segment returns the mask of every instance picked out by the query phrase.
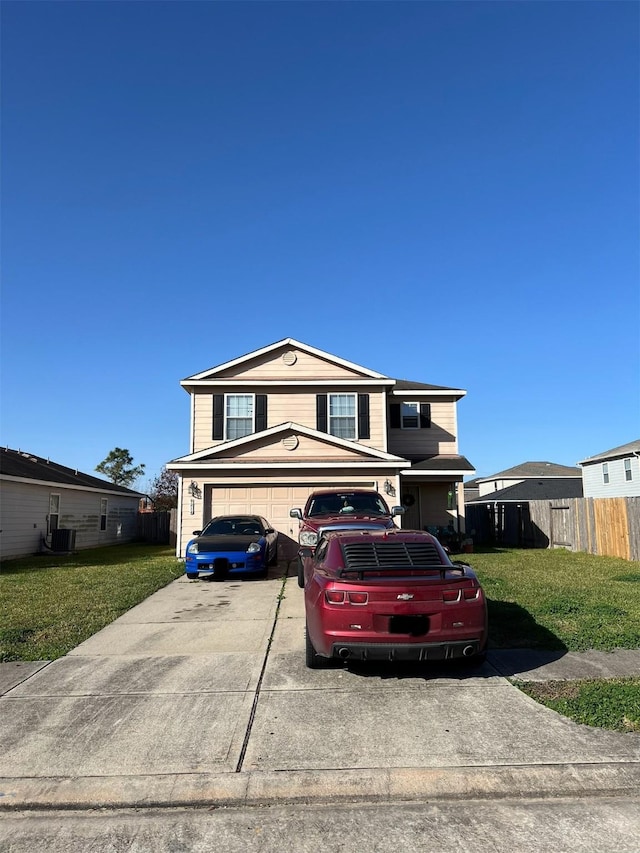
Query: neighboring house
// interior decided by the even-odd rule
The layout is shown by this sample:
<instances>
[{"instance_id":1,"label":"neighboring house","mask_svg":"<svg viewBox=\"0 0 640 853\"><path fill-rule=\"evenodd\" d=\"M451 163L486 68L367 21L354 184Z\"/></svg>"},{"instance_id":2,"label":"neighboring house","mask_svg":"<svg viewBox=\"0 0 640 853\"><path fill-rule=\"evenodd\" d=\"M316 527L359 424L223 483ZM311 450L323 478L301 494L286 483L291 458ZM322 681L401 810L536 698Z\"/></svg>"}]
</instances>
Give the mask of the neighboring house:
<instances>
[{"instance_id":1,"label":"neighboring house","mask_svg":"<svg viewBox=\"0 0 640 853\"><path fill-rule=\"evenodd\" d=\"M475 478L470 480L464 481L463 485L464 493L464 500L465 504L469 503L478 497L479 493L478 478Z\"/></svg>"},{"instance_id":2,"label":"neighboring house","mask_svg":"<svg viewBox=\"0 0 640 853\"><path fill-rule=\"evenodd\" d=\"M493 492L466 501L468 505L479 504L512 502L523 503L536 500L551 500L583 497L583 490L582 479L573 477L561 478L549 478L536 479L528 478L521 482Z\"/></svg>"},{"instance_id":3,"label":"neighboring house","mask_svg":"<svg viewBox=\"0 0 640 853\"><path fill-rule=\"evenodd\" d=\"M73 550L127 542L136 537L137 511L142 494L20 450L0 448L0 558L24 556L47 550L66 542ZM61 531L76 531L62 536Z\"/></svg>"},{"instance_id":4,"label":"neighboring house","mask_svg":"<svg viewBox=\"0 0 640 853\"><path fill-rule=\"evenodd\" d=\"M640 496L640 439L588 458L578 463L581 467L584 493L584 497L627 497Z\"/></svg>"},{"instance_id":5,"label":"neighboring house","mask_svg":"<svg viewBox=\"0 0 640 853\"><path fill-rule=\"evenodd\" d=\"M301 507L312 489L325 486L368 487L379 490L390 505L404 504L407 513L400 519L403 527L417 528L452 523L464 531L463 476L475 472L471 464L458 451L456 403L466 394L465 390L394 379L289 338L186 378L181 383L191 398L190 453L166 464L180 476L178 555L182 555L188 538L214 515L244 512L265 516L279 532L282 554L294 554L299 523L288 514L291 507Z\"/></svg>"},{"instance_id":6,"label":"neighboring house","mask_svg":"<svg viewBox=\"0 0 640 853\"><path fill-rule=\"evenodd\" d=\"M581 496L581 491L577 493L576 482L581 488L582 473L579 467L571 467L543 461L544 462L526 462L487 477L476 478L473 482L474 487L478 489L477 494L469 494L468 502L476 502L488 496L493 500L498 499L496 493L517 485L522 485L515 500L532 500L548 497L544 492L544 483L548 486L549 496L558 497L572 497ZM465 489L470 489L471 481L465 484ZM542 489L538 484L543 483Z\"/></svg>"}]
</instances>

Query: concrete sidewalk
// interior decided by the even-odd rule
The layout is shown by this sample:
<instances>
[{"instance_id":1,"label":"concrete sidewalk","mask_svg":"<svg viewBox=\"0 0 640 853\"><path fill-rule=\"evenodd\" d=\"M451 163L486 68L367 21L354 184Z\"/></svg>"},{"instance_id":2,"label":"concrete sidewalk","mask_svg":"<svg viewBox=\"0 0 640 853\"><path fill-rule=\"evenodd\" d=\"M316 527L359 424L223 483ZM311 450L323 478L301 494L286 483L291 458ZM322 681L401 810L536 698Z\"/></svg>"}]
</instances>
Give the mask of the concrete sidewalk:
<instances>
[{"instance_id":1,"label":"concrete sidewalk","mask_svg":"<svg viewBox=\"0 0 640 853\"><path fill-rule=\"evenodd\" d=\"M416 667L335 667L312 672L304 666L304 615L302 593L293 577L284 582L275 575L266 581L213 583L178 579L57 661L1 665L0 808L18 809L232 805L349 801L620 795L640 788L640 734L623 734L579 726L534 702L511 684L507 677L534 680L640 675L640 652L571 654L493 651L482 666L467 669L444 664Z\"/></svg>"}]
</instances>

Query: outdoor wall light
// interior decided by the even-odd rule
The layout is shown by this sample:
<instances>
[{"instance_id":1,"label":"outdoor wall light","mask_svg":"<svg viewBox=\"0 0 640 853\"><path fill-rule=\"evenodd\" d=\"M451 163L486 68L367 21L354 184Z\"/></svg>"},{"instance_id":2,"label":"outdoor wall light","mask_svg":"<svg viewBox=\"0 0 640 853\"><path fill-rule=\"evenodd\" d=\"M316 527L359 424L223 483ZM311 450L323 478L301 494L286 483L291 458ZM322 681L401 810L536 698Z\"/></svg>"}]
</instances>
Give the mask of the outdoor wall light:
<instances>
[{"instance_id":1,"label":"outdoor wall light","mask_svg":"<svg viewBox=\"0 0 640 853\"><path fill-rule=\"evenodd\" d=\"M395 496L396 492L395 488L391 482L388 478L383 484L383 488L385 493L390 496Z\"/></svg>"},{"instance_id":2,"label":"outdoor wall light","mask_svg":"<svg viewBox=\"0 0 640 853\"><path fill-rule=\"evenodd\" d=\"M192 480L188 487L188 491L189 495L193 498L201 498L201 490L196 482Z\"/></svg>"}]
</instances>

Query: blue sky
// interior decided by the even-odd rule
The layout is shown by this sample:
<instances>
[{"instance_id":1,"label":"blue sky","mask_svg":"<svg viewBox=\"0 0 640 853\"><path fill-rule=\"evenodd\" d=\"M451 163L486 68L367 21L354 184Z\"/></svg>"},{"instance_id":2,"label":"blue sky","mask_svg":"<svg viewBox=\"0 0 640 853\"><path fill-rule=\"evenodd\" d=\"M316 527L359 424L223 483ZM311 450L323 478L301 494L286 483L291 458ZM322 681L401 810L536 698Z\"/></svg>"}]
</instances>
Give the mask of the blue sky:
<instances>
[{"instance_id":1,"label":"blue sky","mask_svg":"<svg viewBox=\"0 0 640 853\"><path fill-rule=\"evenodd\" d=\"M2 3L2 442L90 473L114 446L126 447L148 470L140 488L170 459L188 452L189 404L180 379L289 336L390 376L467 389L459 408L459 449L484 476L532 459L570 464L640 436L639 89L639 4L630 2L7 2Z\"/></svg>"}]
</instances>

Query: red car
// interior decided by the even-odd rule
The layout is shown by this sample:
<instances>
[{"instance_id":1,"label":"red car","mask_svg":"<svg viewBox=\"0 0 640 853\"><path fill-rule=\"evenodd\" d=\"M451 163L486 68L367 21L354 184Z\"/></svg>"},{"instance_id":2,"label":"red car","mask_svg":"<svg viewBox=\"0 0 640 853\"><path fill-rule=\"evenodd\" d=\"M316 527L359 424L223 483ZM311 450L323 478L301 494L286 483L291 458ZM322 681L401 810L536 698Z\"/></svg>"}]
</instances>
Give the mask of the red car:
<instances>
[{"instance_id":1,"label":"red car","mask_svg":"<svg viewBox=\"0 0 640 853\"><path fill-rule=\"evenodd\" d=\"M296 508L290 510L290 516L299 519L298 584L303 587L304 561L313 554L320 535L329 530L395 528L394 517L404 514L404 506L394 506L390 510L382 496L372 489L323 489L312 492L307 499L304 509Z\"/></svg>"},{"instance_id":2,"label":"red car","mask_svg":"<svg viewBox=\"0 0 640 853\"><path fill-rule=\"evenodd\" d=\"M481 661L487 644L487 607L484 592L472 568L464 563L453 563L435 537L426 532L394 529L390 530L328 531L323 534L312 556L306 556L304 563L304 591L306 618L306 665L317 669L330 659L392 661L418 661L463 658Z\"/></svg>"}]
</instances>

